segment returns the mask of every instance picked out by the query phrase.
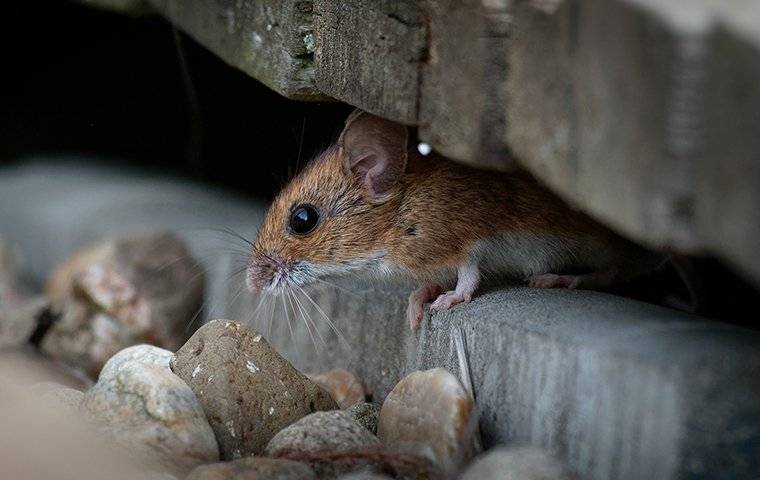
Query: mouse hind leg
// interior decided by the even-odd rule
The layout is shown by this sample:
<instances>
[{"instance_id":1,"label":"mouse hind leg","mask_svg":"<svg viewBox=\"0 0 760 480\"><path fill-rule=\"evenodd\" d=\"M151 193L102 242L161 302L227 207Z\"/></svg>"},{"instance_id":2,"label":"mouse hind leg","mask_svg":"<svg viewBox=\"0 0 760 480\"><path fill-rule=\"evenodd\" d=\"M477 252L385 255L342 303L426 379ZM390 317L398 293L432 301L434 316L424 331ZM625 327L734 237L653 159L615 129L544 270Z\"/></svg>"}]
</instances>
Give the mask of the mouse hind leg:
<instances>
[{"instance_id":1,"label":"mouse hind leg","mask_svg":"<svg viewBox=\"0 0 760 480\"><path fill-rule=\"evenodd\" d=\"M410 327L413 331L417 330L424 316L424 304L433 300L442 292L442 288L437 285L422 285L411 293L408 300L407 317Z\"/></svg>"}]
</instances>

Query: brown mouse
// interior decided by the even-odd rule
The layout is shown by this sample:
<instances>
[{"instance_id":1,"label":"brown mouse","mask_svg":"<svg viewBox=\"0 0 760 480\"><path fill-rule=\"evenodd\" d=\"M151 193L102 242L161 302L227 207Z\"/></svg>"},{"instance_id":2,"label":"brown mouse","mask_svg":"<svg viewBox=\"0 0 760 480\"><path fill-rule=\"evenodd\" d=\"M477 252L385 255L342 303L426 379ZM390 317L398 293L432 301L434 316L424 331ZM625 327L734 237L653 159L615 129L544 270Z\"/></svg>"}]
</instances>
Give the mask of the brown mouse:
<instances>
[{"instance_id":1,"label":"brown mouse","mask_svg":"<svg viewBox=\"0 0 760 480\"><path fill-rule=\"evenodd\" d=\"M400 275L415 278L420 287L409 295L408 319L413 330L419 327L425 302L433 301L431 309L441 311L463 302L469 302L483 280L494 276L523 279L534 288L601 288L652 270L661 260L625 240L570 207L524 172L500 173L475 169L435 155L424 156L408 146L408 128L362 111L351 113L337 142L322 153L283 189L271 206L256 239L245 276L250 290L277 291L295 286L301 287L325 276L367 270L383 275Z\"/></svg>"}]
</instances>

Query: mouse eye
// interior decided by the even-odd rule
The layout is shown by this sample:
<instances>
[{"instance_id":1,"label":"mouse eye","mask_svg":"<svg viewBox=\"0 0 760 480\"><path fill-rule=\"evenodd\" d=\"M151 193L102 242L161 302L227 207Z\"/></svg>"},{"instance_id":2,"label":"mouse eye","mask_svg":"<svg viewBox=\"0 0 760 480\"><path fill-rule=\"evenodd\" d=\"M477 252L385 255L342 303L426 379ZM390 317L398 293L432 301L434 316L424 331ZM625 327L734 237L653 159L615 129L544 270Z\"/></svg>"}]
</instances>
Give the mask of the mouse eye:
<instances>
[{"instance_id":1,"label":"mouse eye","mask_svg":"<svg viewBox=\"0 0 760 480\"><path fill-rule=\"evenodd\" d=\"M289 222L289 227L291 232L296 234L303 235L312 231L316 226L319 219L319 215L316 209L310 205L304 204L298 206L292 211Z\"/></svg>"}]
</instances>

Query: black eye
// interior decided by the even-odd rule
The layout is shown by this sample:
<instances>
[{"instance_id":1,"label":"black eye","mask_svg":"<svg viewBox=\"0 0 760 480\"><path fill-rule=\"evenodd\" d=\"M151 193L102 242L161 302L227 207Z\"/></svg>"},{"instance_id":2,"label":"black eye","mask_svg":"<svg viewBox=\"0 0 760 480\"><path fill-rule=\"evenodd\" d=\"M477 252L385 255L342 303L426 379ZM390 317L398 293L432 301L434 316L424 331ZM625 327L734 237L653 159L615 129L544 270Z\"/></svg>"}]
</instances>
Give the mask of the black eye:
<instances>
[{"instance_id":1,"label":"black eye","mask_svg":"<svg viewBox=\"0 0 760 480\"><path fill-rule=\"evenodd\" d=\"M319 215L317 211L313 206L304 204L296 207L291 214L289 224L291 232L302 235L311 232L316 226L319 219Z\"/></svg>"}]
</instances>

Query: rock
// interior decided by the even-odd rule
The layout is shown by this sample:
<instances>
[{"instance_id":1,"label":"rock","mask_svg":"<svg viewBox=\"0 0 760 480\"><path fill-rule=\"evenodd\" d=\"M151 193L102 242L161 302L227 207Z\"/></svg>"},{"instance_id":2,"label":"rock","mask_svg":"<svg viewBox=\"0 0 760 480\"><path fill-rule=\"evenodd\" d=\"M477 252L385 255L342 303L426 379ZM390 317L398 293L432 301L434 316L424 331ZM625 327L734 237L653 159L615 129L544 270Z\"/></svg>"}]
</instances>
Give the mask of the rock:
<instances>
[{"instance_id":1,"label":"rock","mask_svg":"<svg viewBox=\"0 0 760 480\"><path fill-rule=\"evenodd\" d=\"M272 348L261 335L232 321L214 320L203 326L178 350L171 363L172 370L188 383L202 404L219 443L223 458L231 459L260 454L275 434L287 426L313 412L338 408L329 394L298 371Z\"/></svg>"},{"instance_id":2,"label":"rock","mask_svg":"<svg viewBox=\"0 0 760 480\"><path fill-rule=\"evenodd\" d=\"M317 478L314 472L308 465L290 460L258 457L249 457L233 461L217 463L197 467L184 480L309 480Z\"/></svg>"},{"instance_id":3,"label":"rock","mask_svg":"<svg viewBox=\"0 0 760 480\"><path fill-rule=\"evenodd\" d=\"M38 296L28 299L24 299L20 297L15 297L14 301L4 301L0 302L0 348L17 347L30 341L38 326L42 317L49 308L49 302L43 297ZM6 291L7 295L11 292Z\"/></svg>"},{"instance_id":4,"label":"rock","mask_svg":"<svg viewBox=\"0 0 760 480\"><path fill-rule=\"evenodd\" d=\"M425 456L446 470L454 468L462 461L472 454L472 436L475 426L474 404L456 377L444 369L436 368L430 370L413 372L401 380L387 397L380 411L378 426L378 435L383 444L396 450Z\"/></svg>"},{"instance_id":5,"label":"rock","mask_svg":"<svg viewBox=\"0 0 760 480\"><path fill-rule=\"evenodd\" d=\"M351 415L354 421L368 429L372 433L376 435L380 408L377 404L365 402L361 402L354 405L345 410L345 411Z\"/></svg>"},{"instance_id":6,"label":"rock","mask_svg":"<svg viewBox=\"0 0 760 480\"><path fill-rule=\"evenodd\" d=\"M337 480L391 480L391 477L369 471L361 471L357 472L353 472L345 475L340 476Z\"/></svg>"},{"instance_id":7,"label":"rock","mask_svg":"<svg viewBox=\"0 0 760 480\"><path fill-rule=\"evenodd\" d=\"M341 368L336 368L323 373L310 375L308 377L313 381L329 392L341 409L345 409L357 403L365 401L367 394L361 382L350 372Z\"/></svg>"},{"instance_id":8,"label":"rock","mask_svg":"<svg viewBox=\"0 0 760 480\"><path fill-rule=\"evenodd\" d=\"M43 382L32 385L29 389L41 400L62 409L78 413L85 394L78 390L53 382Z\"/></svg>"},{"instance_id":9,"label":"rock","mask_svg":"<svg viewBox=\"0 0 760 480\"><path fill-rule=\"evenodd\" d=\"M367 475L374 475L387 474L398 480L435 480L446 478L445 474L428 460L422 457L388 450L381 445L376 445L368 447L339 451L295 452L297 451L283 452L279 457L307 463L314 469L319 479L334 479L346 474ZM370 476L366 478L377 478Z\"/></svg>"},{"instance_id":10,"label":"rock","mask_svg":"<svg viewBox=\"0 0 760 480\"><path fill-rule=\"evenodd\" d=\"M196 262L179 239L167 232L154 231L108 241L81 252L58 267L49 279L47 292L62 316L43 337L41 347L45 353L82 368L95 377L106 361L117 352L131 345L142 343L148 343L174 350L184 341L186 327L202 305L203 279Z\"/></svg>"},{"instance_id":11,"label":"rock","mask_svg":"<svg viewBox=\"0 0 760 480\"><path fill-rule=\"evenodd\" d=\"M280 431L271 439L264 452L268 456L277 456L288 452L301 453L312 453L325 451L340 452L379 445L379 439L367 429L356 422L352 416L343 411L329 411L312 413Z\"/></svg>"},{"instance_id":12,"label":"rock","mask_svg":"<svg viewBox=\"0 0 760 480\"><path fill-rule=\"evenodd\" d=\"M565 466L545 450L533 447L497 447L476 458L464 472L459 480L568 480L575 478Z\"/></svg>"},{"instance_id":13,"label":"rock","mask_svg":"<svg viewBox=\"0 0 760 480\"><path fill-rule=\"evenodd\" d=\"M19 285L17 274L18 255L9 244L0 239L0 349L19 346L29 341L36 329L40 318L50 304L41 296L32 296Z\"/></svg>"},{"instance_id":14,"label":"rock","mask_svg":"<svg viewBox=\"0 0 760 480\"><path fill-rule=\"evenodd\" d=\"M102 425L116 440L129 448L144 449L154 454L160 462L174 473L184 473L197 465L219 460L219 450L212 430L197 399L191 389L167 368L173 353L153 346L139 345L122 350L106 363L95 386L85 394L81 408Z\"/></svg>"}]
</instances>

